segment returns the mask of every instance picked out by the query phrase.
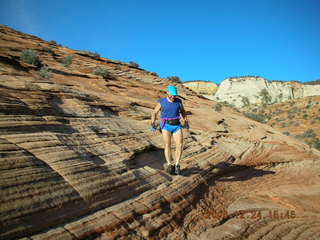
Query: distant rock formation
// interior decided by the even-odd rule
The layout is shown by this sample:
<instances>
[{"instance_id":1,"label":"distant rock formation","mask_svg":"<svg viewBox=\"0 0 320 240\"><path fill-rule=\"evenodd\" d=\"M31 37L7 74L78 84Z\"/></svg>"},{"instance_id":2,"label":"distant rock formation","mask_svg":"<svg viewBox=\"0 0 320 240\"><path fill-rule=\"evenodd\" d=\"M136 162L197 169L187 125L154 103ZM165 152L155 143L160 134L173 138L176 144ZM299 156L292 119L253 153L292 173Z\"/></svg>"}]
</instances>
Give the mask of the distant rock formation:
<instances>
[{"instance_id":1,"label":"distant rock formation","mask_svg":"<svg viewBox=\"0 0 320 240\"><path fill-rule=\"evenodd\" d=\"M292 99L301 98L309 96L313 96L320 95L320 85L302 84L304 83L294 82L270 81L264 78L260 77L240 77L236 78L227 78L221 82L217 91L213 98L214 100L222 102L226 101L230 104L232 104L237 107L243 107L249 100L249 104L261 104L268 100L269 103L276 102L281 102L286 101Z\"/></svg>"},{"instance_id":2,"label":"distant rock formation","mask_svg":"<svg viewBox=\"0 0 320 240\"><path fill-rule=\"evenodd\" d=\"M196 81L192 81L184 82L183 85L189 88L199 94L209 99L212 99L218 88L218 85L212 82L208 81L194 80Z\"/></svg>"},{"instance_id":3,"label":"distant rock formation","mask_svg":"<svg viewBox=\"0 0 320 240\"><path fill-rule=\"evenodd\" d=\"M248 119L231 108L224 106L218 111L214 110L214 102L201 97L182 85L177 84L180 96L187 96L184 105L189 115L190 131L184 130L184 149L181 164L182 176L168 175L164 170L163 141L161 135L150 132L150 116L159 98L164 97L166 88L170 82L152 73L128 64L104 58L95 53L81 52L59 46L54 42L47 42L33 36L21 33L0 25L0 240L22 239L35 240L63 239L68 240L100 239L105 240L130 240L263 239L320 239L320 160L320 152L263 124ZM39 61L36 65L23 61L20 54L27 49L38 55ZM66 67L66 56L74 56Z\"/></svg>"}]
</instances>

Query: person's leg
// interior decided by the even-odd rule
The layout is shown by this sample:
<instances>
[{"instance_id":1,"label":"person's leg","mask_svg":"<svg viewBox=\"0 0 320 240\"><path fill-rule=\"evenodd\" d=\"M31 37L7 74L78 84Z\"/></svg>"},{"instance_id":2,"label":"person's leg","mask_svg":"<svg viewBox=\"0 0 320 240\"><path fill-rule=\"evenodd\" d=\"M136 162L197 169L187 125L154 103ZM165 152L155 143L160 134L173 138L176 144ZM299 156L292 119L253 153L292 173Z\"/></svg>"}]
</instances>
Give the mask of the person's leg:
<instances>
[{"instance_id":1,"label":"person's leg","mask_svg":"<svg viewBox=\"0 0 320 240\"><path fill-rule=\"evenodd\" d=\"M173 137L175 142L176 148L175 155L175 159L176 163L174 164L178 165L180 164L181 154L182 156L183 142L183 133L181 127L179 130L173 133Z\"/></svg>"},{"instance_id":2,"label":"person's leg","mask_svg":"<svg viewBox=\"0 0 320 240\"><path fill-rule=\"evenodd\" d=\"M172 157L171 150L171 134L172 136L171 132L170 132L166 130L162 129L162 134L164 142L164 145L165 149L164 150L165 156L168 166L171 164Z\"/></svg>"}]
</instances>

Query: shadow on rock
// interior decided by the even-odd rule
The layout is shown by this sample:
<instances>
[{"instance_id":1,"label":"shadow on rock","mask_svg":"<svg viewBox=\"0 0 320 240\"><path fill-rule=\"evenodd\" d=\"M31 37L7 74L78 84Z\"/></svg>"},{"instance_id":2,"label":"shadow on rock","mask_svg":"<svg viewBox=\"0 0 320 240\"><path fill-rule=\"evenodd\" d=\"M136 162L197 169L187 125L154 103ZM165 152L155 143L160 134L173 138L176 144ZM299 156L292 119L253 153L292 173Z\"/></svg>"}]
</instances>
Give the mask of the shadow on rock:
<instances>
[{"instance_id":1,"label":"shadow on rock","mask_svg":"<svg viewBox=\"0 0 320 240\"><path fill-rule=\"evenodd\" d=\"M273 171L257 169L251 166L249 166L234 164L226 162L221 162L219 163L210 167L210 168L205 170L198 167L187 168L182 170L182 175L186 177L190 176L194 174L198 174L202 175L211 174L218 179L216 180L218 181L244 181L255 177L259 177L268 174L275 174L275 172Z\"/></svg>"}]
</instances>

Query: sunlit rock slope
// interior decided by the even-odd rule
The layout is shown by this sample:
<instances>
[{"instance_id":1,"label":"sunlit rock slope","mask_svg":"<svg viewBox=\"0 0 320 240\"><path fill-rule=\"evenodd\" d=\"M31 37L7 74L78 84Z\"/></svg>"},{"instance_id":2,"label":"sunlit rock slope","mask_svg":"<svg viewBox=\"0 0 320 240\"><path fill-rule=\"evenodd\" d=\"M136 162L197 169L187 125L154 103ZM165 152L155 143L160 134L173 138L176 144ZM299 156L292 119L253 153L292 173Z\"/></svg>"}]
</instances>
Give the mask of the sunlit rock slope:
<instances>
[{"instance_id":1,"label":"sunlit rock slope","mask_svg":"<svg viewBox=\"0 0 320 240\"><path fill-rule=\"evenodd\" d=\"M163 171L162 137L158 134L154 135L148 130L150 114L158 98L165 96L164 89L170 83L152 73L121 62L109 60L88 52L71 50L1 26L0 31L0 189L0 239L213 239L320 239L320 169L320 152L267 126L248 119L228 108L216 113L213 108L214 102L201 98L182 86L178 86L190 119L190 132L184 132L185 143L182 164L183 176L170 176ZM41 62L35 66L23 62L20 57L23 49L31 49L38 54ZM51 70L51 78L39 77L39 69L45 65ZM98 66L107 69L110 75L103 78L94 74ZM67 68L61 64L65 57L73 55L72 63Z\"/></svg>"}]
</instances>

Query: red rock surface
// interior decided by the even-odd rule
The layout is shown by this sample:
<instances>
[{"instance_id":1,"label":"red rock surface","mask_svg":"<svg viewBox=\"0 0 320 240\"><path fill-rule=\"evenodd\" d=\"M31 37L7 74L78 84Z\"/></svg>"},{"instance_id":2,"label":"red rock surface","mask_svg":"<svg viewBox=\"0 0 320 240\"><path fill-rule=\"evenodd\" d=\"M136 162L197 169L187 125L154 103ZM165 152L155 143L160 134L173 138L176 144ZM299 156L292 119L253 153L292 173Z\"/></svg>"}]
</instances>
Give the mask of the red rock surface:
<instances>
[{"instance_id":1,"label":"red rock surface","mask_svg":"<svg viewBox=\"0 0 320 240\"><path fill-rule=\"evenodd\" d=\"M320 152L267 126L246 118L231 109L225 108L220 112L213 111L214 102L202 98L181 85L177 86L185 99L185 109L190 113L190 132L185 132L185 142L182 162L183 176L170 176L163 171L162 136L149 133L150 114L158 98L164 96L164 91L169 82L141 69L132 67L128 64L94 56L85 52L76 51L46 42L36 37L17 32L1 25L0 30L0 130L1 180L0 239L236 239L320 239ZM31 49L37 52L43 64L47 64L52 71L52 78L40 79L38 68L22 62L20 56L23 49ZM97 67L106 67L113 77L105 80L93 74ZM61 65L62 58L69 55L74 55L72 63L68 68ZM52 48L52 54L44 47Z\"/></svg>"}]
</instances>

